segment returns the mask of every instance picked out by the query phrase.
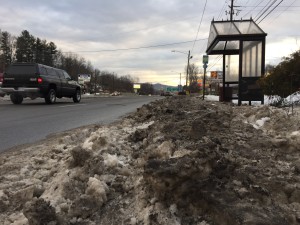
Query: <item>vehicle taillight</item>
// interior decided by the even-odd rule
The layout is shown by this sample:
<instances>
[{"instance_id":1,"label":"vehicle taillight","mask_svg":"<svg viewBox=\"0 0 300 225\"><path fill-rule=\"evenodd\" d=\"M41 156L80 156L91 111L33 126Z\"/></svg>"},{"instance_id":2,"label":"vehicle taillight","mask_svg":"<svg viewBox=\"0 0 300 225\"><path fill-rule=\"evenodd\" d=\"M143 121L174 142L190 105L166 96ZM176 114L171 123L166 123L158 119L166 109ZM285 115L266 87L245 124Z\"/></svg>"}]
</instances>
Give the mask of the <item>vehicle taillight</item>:
<instances>
[{"instance_id":1,"label":"vehicle taillight","mask_svg":"<svg viewBox=\"0 0 300 225\"><path fill-rule=\"evenodd\" d=\"M37 80L37 81L40 85L43 81L41 77L40 76Z\"/></svg>"}]
</instances>

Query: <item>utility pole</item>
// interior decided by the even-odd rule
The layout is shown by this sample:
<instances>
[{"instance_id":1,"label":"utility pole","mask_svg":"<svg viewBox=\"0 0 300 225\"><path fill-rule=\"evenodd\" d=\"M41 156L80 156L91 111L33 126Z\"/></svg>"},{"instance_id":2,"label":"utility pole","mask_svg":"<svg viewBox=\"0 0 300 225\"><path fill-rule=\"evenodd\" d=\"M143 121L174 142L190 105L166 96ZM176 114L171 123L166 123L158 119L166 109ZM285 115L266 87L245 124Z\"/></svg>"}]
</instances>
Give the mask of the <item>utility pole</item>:
<instances>
[{"instance_id":1,"label":"utility pole","mask_svg":"<svg viewBox=\"0 0 300 225\"><path fill-rule=\"evenodd\" d=\"M233 15L236 13L236 15L238 15L240 11L241 10L236 10L236 12L235 12L234 8L240 7L242 6L235 6L234 4L234 0L231 0L231 5L229 6L228 4L229 9L230 8L229 12L227 11L226 10L226 15L230 14L230 21L233 21Z\"/></svg>"},{"instance_id":2,"label":"utility pole","mask_svg":"<svg viewBox=\"0 0 300 225\"><path fill-rule=\"evenodd\" d=\"M188 60L187 69L186 82L186 89L188 86L189 72L189 65L190 55L190 51L189 49L188 56Z\"/></svg>"},{"instance_id":3,"label":"utility pole","mask_svg":"<svg viewBox=\"0 0 300 225\"><path fill-rule=\"evenodd\" d=\"M230 21L233 21L234 8L233 10L234 5L233 4L234 0L231 0L230 14Z\"/></svg>"},{"instance_id":4,"label":"utility pole","mask_svg":"<svg viewBox=\"0 0 300 225\"><path fill-rule=\"evenodd\" d=\"M188 55L188 59L186 72L186 90L188 86L187 85L188 85L189 73L189 60L194 56L190 56L190 51L189 49L188 53L183 52L174 50L171 51L173 52L177 52L182 53ZM181 75L179 76L181 77ZM181 78L179 79L181 80Z\"/></svg>"},{"instance_id":5,"label":"utility pole","mask_svg":"<svg viewBox=\"0 0 300 225\"><path fill-rule=\"evenodd\" d=\"M95 68L94 75L94 95L96 95L96 86L97 78L96 74L96 70Z\"/></svg>"},{"instance_id":6,"label":"utility pole","mask_svg":"<svg viewBox=\"0 0 300 225\"><path fill-rule=\"evenodd\" d=\"M181 72L180 74L180 90L178 91L182 91L181 78Z\"/></svg>"}]
</instances>

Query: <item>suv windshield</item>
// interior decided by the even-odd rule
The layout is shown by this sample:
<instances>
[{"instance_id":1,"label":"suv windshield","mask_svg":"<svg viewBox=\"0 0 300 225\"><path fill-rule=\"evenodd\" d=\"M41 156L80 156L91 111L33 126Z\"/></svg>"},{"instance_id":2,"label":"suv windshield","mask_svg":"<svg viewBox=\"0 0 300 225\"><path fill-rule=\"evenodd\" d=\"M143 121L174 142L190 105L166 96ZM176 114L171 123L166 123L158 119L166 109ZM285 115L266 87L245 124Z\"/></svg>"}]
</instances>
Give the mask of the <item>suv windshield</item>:
<instances>
[{"instance_id":1,"label":"suv windshield","mask_svg":"<svg viewBox=\"0 0 300 225\"><path fill-rule=\"evenodd\" d=\"M64 70L63 72L65 79L70 80L71 80L71 78L68 73L67 74Z\"/></svg>"},{"instance_id":2,"label":"suv windshield","mask_svg":"<svg viewBox=\"0 0 300 225\"><path fill-rule=\"evenodd\" d=\"M9 74L19 75L26 74L34 74L36 73L36 69L35 65L13 65L7 69L6 73Z\"/></svg>"}]
</instances>

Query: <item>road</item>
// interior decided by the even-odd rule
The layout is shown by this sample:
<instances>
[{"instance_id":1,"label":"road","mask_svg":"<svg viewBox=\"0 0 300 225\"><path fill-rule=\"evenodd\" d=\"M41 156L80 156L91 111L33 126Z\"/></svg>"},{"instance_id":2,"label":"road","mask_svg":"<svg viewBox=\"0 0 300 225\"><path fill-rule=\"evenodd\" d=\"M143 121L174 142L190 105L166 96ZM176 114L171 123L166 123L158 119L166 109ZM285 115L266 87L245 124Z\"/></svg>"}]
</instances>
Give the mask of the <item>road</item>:
<instances>
[{"instance_id":1,"label":"road","mask_svg":"<svg viewBox=\"0 0 300 225\"><path fill-rule=\"evenodd\" d=\"M107 124L112 122L129 113L134 111L141 106L157 99L162 98L157 96L142 96L132 95L130 96L98 97L84 97L80 103L74 104L71 99L57 99L56 103L52 105L45 104L43 99L30 100L25 99L21 105L13 105L10 101L1 99L0 103L0 152L2 152L18 145L30 143L44 139L48 135L87 125L96 124Z\"/></svg>"}]
</instances>

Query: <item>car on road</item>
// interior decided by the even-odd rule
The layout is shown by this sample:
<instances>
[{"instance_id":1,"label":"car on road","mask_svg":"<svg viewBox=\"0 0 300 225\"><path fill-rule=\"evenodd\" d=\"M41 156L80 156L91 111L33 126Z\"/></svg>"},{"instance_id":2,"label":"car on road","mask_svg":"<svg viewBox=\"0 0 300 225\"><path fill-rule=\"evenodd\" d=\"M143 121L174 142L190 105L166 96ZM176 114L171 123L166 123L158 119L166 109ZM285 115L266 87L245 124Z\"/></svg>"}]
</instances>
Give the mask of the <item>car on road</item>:
<instances>
[{"instance_id":1,"label":"car on road","mask_svg":"<svg viewBox=\"0 0 300 225\"><path fill-rule=\"evenodd\" d=\"M179 90L178 95L186 95L186 92L184 91L180 91Z\"/></svg>"},{"instance_id":2,"label":"car on road","mask_svg":"<svg viewBox=\"0 0 300 225\"><path fill-rule=\"evenodd\" d=\"M3 77L3 73L0 72L0 97L4 97L5 95L6 94L2 91L1 86L2 88Z\"/></svg>"},{"instance_id":3,"label":"car on road","mask_svg":"<svg viewBox=\"0 0 300 225\"><path fill-rule=\"evenodd\" d=\"M112 96L120 96L122 94L120 92L116 91L114 91L114 92L109 95Z\"/></svg>"},{"instance_id":4,"label":"car on road","mask_svg":"<svg viewBox=\"0 0 300 225\"><path fill-rule=\"evenodd\" d=\"M166 92L162 92L161 95L162 96L171 96L175 95L171 92L167 91Z\"/></svg>"},{"instance_id":5,"label":"car on road","mask_svg":"<svg viewBox=\"0 0 300 225\"><path fill-rule=\"evenodd\" d=\"M80 102L81 98L81 87L76 81L72 80L68 73L66 71L48 66L40 64L34 63L14 63L5 70L3 78L2 91L10 95L10 100L15 104L21 104L24 98L28 97L34 99L39 97L44 98L47 104L52 104L56 102L56 98L60 98L65 97L73 98L73 101L76 103Z\"/></svg>"}]
</instances>

